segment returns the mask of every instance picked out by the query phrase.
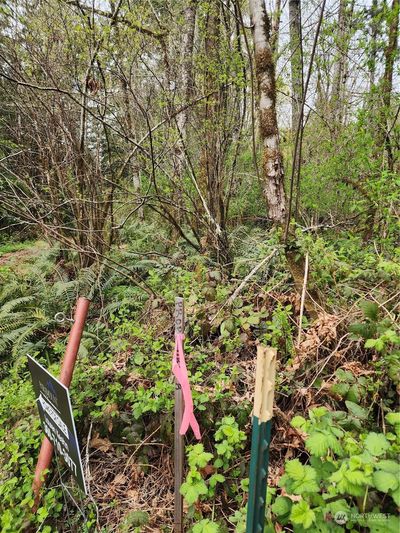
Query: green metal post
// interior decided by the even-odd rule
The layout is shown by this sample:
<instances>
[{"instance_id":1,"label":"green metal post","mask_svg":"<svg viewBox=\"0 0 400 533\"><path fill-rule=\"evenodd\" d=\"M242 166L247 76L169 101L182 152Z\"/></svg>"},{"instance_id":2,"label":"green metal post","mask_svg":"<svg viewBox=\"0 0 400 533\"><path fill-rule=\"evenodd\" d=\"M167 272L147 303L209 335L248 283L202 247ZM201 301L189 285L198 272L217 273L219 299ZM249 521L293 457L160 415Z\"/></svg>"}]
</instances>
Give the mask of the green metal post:
<instances>
[{"instance_id":1,"label":"green metal post","mask_svg":"<svg viewBox=\"0 0 400 533\"><path fill-rule=\"evenodd\" d=\"M262 533L264 528L266 498L269 456L269 446L271 434L271 421L260 423L258 417L254 416L253 419L252 438L250 468L250 479L246 533Z\"/></svg>"},{"instance_id":2,"label":"green metal post","mask_svg":"<svg viewBox=\"0 0 400 533\"><path fill-rule=\"evenodd\" d=\"M250 465L249 477L250 477L247 511L246 533L263 533L265 521L265 514L269 456L269 448L271 437L271 427L272 409L275 375L276 350L259 346L258 353L256 376L256 388L255 393Z\"/></svg>"}]
</instances>

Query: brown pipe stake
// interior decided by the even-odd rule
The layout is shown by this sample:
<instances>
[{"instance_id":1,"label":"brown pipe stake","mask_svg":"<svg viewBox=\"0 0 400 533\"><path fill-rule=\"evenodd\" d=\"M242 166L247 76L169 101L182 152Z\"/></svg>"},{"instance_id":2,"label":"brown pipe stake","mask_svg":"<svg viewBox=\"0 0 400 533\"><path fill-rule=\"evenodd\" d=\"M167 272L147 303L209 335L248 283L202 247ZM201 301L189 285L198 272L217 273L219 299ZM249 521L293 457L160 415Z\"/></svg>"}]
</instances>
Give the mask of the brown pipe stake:
<instances>
[{"instance_id":1,"label":"brown pipe stake","mask_svg":"<svg viewBox=\"0 0 400 533\"><path fill-rule=\"evenodd\" d=\"M174 475L175 479L174 490L174 533L183 533L183 498L180 492L180 488L183 482L184 448L184 437L180 435L180 428L183 416L184 405L182 391L180 385L176 382L175 395L174 422ZM184 333L185 324L184 303L184 298L177 297L175 300L175 334L180 333Z\"/></svg>"},{"instance_id":2,"label":"brown pipe stake","mask_svg":"<svg viewBox=\"0 0 400 533\"><path fill-rule=\"evenodd\" d=\"M79 297L77 303L73 326L72 326L61 369L59 381L67 387L69 387L71 382L79 348L80 343L86 320L90 302L87 298ZM47 437L44 437L40 451L35 471L33 484L34 500L34 504L33 511L36 512L40 501L40 491L45 479L44 471L50 467L53 454L53 446Z\"/></svg>"}]
</instances>

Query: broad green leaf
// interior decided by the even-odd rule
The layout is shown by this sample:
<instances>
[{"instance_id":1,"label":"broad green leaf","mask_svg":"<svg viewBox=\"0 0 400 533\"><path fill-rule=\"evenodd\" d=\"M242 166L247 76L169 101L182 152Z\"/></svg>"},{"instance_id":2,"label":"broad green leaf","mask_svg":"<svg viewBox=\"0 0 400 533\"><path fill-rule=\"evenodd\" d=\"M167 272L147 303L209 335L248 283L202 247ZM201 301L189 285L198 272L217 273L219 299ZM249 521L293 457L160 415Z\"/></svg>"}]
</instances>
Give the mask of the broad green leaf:
<instances>
[{"instance_id":1,"label":"broad green leaf","mask_svg":"<svg viewBox=\"0 0 400 533\"><path fill-rule=\"evenodd\" d=\"M309 529L313 523L316 519L314 511L310 509L308 503L303 500L297 504L293 505L290 516L290 520L295 524L303 525L304 529Z\"/></svg>"},{"instance_id":2,"label":"broad green leaf","mask_svg":"<svg viewBox=\"0 0 400 533\"><path fill-rule=\"evenodd\" d=\"M376 463L375 467L379 470L393 474L399 478L400 478L400 464L393 460L382 460L377 463Z\"/></svg>"},{"instance_id":3,"label":"broad green leaf","mask_svg":"<svg viewBox=\"0 0 400 533\"><path fill-rule=\"evenodd\" d=\"M306 439L305 444L307 450L312 454L319 457L326 455L329 448L325 434L319 431L315 431Z\"/></svg>"},{"instance_id":4,"label":"broad green leaf","mask_svg":"<svg viewBox=\"0 0 400 533\"><path fill-rule=\"evenodd\" d=\"M197 502L200 496L207 494L208 490L206 485L203 480L199 480L194 482L186 482L181 485L180 491L184 498L186 502L190 505L192 505Z\"/></svg>"},{"instance_id":5,"label":"broad green leaf","mask_svg":"<svg viewBox=\"0 0 400 533\"><path fill-rule=\"evenodd\" d=\"M342 397L343 398L346 396L350 388L350 385L347 383L336 383L331 386L331 391L336 394Z\"/></svg>"},{"instance_id":6,"label":"broad green leaf","mask_svg":"<svg viewBox=\"0 0 400 533\"><path fill-rule=\"evenodd\" d=\"M368 339L365 343L365 348L374 348L376 346L377 340L375 339Z\"/></svg>"},{"instance_id":7,"label":"broad green leaf","mask_svg":"<svg viewBox=\"0 0 400 533\"><path fill-rule=\"evenodd\" d=\"M209 478L209 483L210 487L214 488L217 484L218 483L222 483L225 481L225 477L222 474L216 473Z\"/></svg>"},{"instance_id":8,"label":"broad green leaf","mask_svg":"<svg viewBox=\"0 0 400 533\"><path fill-rule=\"evenodd\" d=\"M346 401L345 403L347 408L348 408L350 414L357 418L358 418L362 420L366 420L368 417L368 411L360 406L358 404L351 401Z\"/></svg>"},{"instance_id":9,"label":"broad green leaf","mask_svg":"<svg viewBox=\"0 0 400 533\"><path fill-rule=\"evenodd\" d=\"M279 496L272 505L271 508L272 512L279 517L285 516L286 515L291 511L292 505L292 501L287 497L283 496Z\"/></svg>"},{"instance_id":10,"label":"broad green leaf","mask_svg":"<svg viewBox=\"0 0 400 533\"><path fill-rule=\"evenodd\" d=\"M219 533L220 529L217 523L213 522L208 519L205 519L198 522L198 523L193 526L192 533Z\"/></svg>"},{"instance_id":11,"label":"broad green leaf","mask_svg":"<svg viewBox=\"0 0 400 533\"><path fill-rule=\"evenodd\" d=\"M359 486L366 485L369 483L369 479L363 471L359 470L349 470L344 473L346 479L352 484Z\"/></svg>"},{"instance_id":12,"label":"broad green leaf","mask_svg":"<svg viewBox=\"0 0 400 533\"><path fill-rule=\"evenodd\" d=\"M384 454L390 447L390 442L386 439L385 435L372 432L368 434L368 435L365 441L365 446L366 450L370 452L374 456L380 456Z\"/></svg>"},{"instance_id":13,"label":"broad green leaf","mask_svg":"<svg viewBox=\"0 0 400 533\"><path fill-rule=\"evenodd\" d=\"M293 482L293 490L294 494L302 494L305 492L318 492L320 488L316 480L316 472L313 468L309 466L304 466L304 476L302 480L296 481Z\"/></svg>"},{"instance_id":14,"label":"broad green leaf","mask_svg":"<svg viewBox=\"0 0 400 533\"><path fill-rule=\"evenodd\" d=\"M400 484L399 487L395 490L390 493L394 501L399 508L400 506Z\"/></svg>"},{"instance_id":15,"label":"broad green leaf","mask_svg":"<svg viewBox=\"0 0 400 533\"><path fill-rule=\"evenodd\" d=\"M292 427L297 428L303 428L306 424L307 423L306 419L301 416L295 416L291 421L291 423Z\"/></svg>"},{"instance_id":16,"label":"broad green leaf","mask_svg":"<svg viewBox=\"0 0 400 533\"><path fill-rule=\"evenodd\" d=\"M390 412L392 413L388 413L385 417L386 421L393 426L394 426L396 434L400 436L400 412Z\"/></svg>"},{"instance_id":17,"label":"broad green leaf","mask_svg":"<svg viewBox=\"0 0 400 533\"><path fill-rule=\"evenodd\" d=\"M310 451L310 453L319 457L325 456L329 449L332 449L335 453L339 454L343 451L338 440L330 431L324 431L315 431L306 439L305 444L306 448Z\"/></svg>"},{"instance_id":18,"label":"broad green leaf","mask_svg":"<svg viewBox=\"0 0 400 533\"><path fill-rule=\"evenodd\" d=\"M287 461L285 466L285 470L288 475L288 476L294 480L299 480L303 479L304 475L304 467L297 458L293 460Z\"/></svg>"},{"instance_id":19,"label":"broad green leaf","mask_svg":"<svg viewBox=\"0 0 400 533\"><path fill-rule=\"evenodd\" d=\"M205 452L202 444L196 444L191 447L188 454L188 462L191 467L195 467L204 468L207 464L213 457L212 453Z\"/></svg>"},{"instance_id":20,"label":"broad green leaf","mask_svg":"<svg viewBox=\"0 0 400 533\"><path fill-rule=\"evenodd\" d=\"M382 471L376 471L373 475L373 481L376 489L382 492L386 493L390 490L396 490L398 486L398 481L395 475L388 472Z\"/></svg>"}]
</instances>

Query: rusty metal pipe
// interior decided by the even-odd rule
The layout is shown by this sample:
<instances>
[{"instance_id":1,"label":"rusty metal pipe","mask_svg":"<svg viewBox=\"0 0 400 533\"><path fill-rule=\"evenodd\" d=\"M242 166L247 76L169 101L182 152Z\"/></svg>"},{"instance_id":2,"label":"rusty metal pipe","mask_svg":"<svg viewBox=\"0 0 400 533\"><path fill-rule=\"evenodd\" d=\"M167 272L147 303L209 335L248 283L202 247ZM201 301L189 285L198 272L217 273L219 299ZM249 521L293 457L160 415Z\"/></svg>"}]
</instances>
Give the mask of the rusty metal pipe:
<instances>
[{"instance_id":1,"label":"rusty metal pipe","mask_svg":"<svg viewBox=\"0 0 400 533\"><path fill-rule=\"evenodd\" d=\"M86 320L90 301L86 298L80 296L77 301L73 326L72 326L62 365L59 381L67 387L70 386L79 348L80 343ZM36 512L40 502L40 491L45 479L44 471L50 467L53 454L53 446L47 437L44 437L40 451L35 471L33 484L34 500L34 504L33 511Z\"/></svg>"}]
</instances>

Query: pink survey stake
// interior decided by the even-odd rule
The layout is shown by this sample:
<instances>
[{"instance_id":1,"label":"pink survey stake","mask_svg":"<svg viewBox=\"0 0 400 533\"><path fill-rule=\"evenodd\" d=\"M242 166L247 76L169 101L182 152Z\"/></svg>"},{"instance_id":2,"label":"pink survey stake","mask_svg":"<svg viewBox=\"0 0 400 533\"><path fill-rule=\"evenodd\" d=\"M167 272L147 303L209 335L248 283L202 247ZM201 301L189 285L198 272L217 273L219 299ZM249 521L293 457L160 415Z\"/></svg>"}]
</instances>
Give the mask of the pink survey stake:
<instances>
[{"instance_id":1,"label":"pink survey stake","mask_svg":"<svg viewBox=\"0 0 400 533\"><path fill-rule=\"evenodd\" d=\"M175 338L175 346L172 364L172 371L177 381L181 387L184 401L184 412L180 429L180 435L185 435L190 425L195 436L199 441L201 439L201 435L199 425L195 417L192 397L185 360L183 344L184 338L184 334L180 333L176 333Z\"/></svg>"}]
</instances>

